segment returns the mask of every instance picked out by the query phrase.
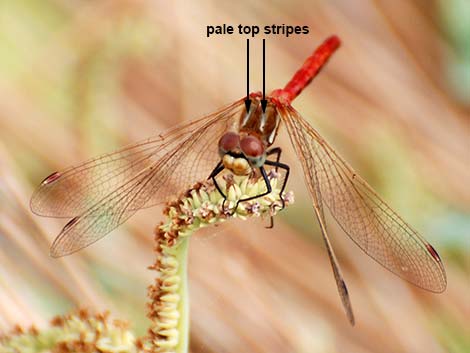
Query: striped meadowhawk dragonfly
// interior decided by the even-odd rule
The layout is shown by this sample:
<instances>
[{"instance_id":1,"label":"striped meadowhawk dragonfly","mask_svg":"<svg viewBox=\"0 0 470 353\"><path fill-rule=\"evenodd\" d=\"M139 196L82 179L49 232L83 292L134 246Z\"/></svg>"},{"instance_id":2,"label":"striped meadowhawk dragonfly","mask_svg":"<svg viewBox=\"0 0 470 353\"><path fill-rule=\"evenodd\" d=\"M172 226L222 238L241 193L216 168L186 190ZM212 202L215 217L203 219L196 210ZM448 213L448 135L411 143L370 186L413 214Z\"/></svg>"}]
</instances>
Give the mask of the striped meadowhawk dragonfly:
<instances>
[{"instance_id":1,"label":"striped meadowhawk dragonfly","mask_svg":"<svg viewBox=\"0 0 470 353\"><path fill-rule=\"evenodd\" d=\"M285 171L284 187L289 173L289 166L280 162L281 148L273 147L279 127L286 128L301 166L331 264L340 296L350 322L355 323L348 292L338 262L328 236L324 211L325 205L346 234L367 254L391 272L419 287L432 292L443 292L446 287L446 274L441 260L435 249L381 199L377 194L290 104L317 74L340 44L339 37L333 36L325 40L312 54L283 89L277 89L263 99L261 93L249 94L249 111L245 105L245 97L212 114L171 129L157 136L134 144L112 153L106 154L48 176L34 193L31 200L31 211L42 216L71 218L51 246L51 256L58 257L70 254L90 245L106 235L125 221L137 211L166 201L176 193L201 180L212 178L217 186L215 178L220 172L227 169L237 175L249 175L256 171L266 182L266 193L271 190L264 166L280 168Z\"/></svg>"}]
</instances>

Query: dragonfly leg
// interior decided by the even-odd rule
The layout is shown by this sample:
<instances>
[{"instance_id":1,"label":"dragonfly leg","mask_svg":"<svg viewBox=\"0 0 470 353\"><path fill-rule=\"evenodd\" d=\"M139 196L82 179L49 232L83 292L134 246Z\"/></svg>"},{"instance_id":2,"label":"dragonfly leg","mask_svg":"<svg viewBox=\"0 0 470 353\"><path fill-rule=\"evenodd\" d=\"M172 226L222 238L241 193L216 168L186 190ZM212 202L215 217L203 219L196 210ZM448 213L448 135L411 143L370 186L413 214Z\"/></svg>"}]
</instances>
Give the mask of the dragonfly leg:
<instances>
[{"instance_id":1,"label":"dragonfly leg","mask_svg":"<svg viewBox=\"0 0 470 353\"><path fill-rule=\"evenodd\" d=\"M276 154L276 163L278 163L280 162L281 152L282 154L282 149L280 147L276 147L271 149L266 152L268 157L269 156L275 154ZM276 173L278 168L276 165Z\"/></svg>"},{"instance_id":2,"label":"dragonfly leg","mask_svg":"<svg viewBox=\"0 0 470 353\"><path fill-rule=\"evenodd\" d=\"M275 154L276 154L276 162L279 163L282 151L283 150L279 147L275 147L267 151L267 156L269 156ZM270 222L269 226L265 227L268 229L272 229L274 226L274 220L273 216L270 216ZM278 169L278 166L276 166L275 170L277 173ZM283 203L283 208L284 206L284 201L281 196L281 199Z\"/></svg>"},{"instance_id":3,"label":"dragonfly leg","mask_svg":"<svg viewBox=\"0 0 470 353\"><path fill-rule=\"evenodd\" d=\"M267 195L272 192L272 188L268 177L266 171L263 166L259 168L262 177L265 182L267 190L264 192L260 194L246 198L238 200L232 214L233 215L236 211L240 202L243 202L253 200L264 196Z\"/></svg>"},{"instance_id":4,"label":"dragonfly leg","mask_svg":"<svg viewBox=\"0 0 470 353\"><path fill-rule=\"evenodd\" d=\"M270 216L270 222L269 226L264 227L267 229L271 229L274 228L274 217L272 216Z\"/></svg>"},{"instance_id":5,"label":"dragonfly leg","mask_svg":"<svg viewBox=\"0 0 470 353\"><path fill-rule=\"evenodd\" d=\"M225 168L222 162L223 161L220 161L211 173L208 178L208 179L212 179L214 185L218 191L222 196L224 199L222 207L224 208L227 197L223 192L220 187L216 179L215 179L217 175L219 175Z\"/></svg>"},{"instance_id":6,"label":"dragonfly leg","mask_svg":"<svg viewBox=\"0 0 470 353\"><path fill-rule=\"evenodd\" d=\"M282 209L285 208L285 203L284 199L282 195L286 187L290 172L290 167L286 164L276 161L272 161L266 160L264 164L269 165L276 167L276 169L279 168L284 169L286 172L281 189L279 194L282 204Z\"/></svg>"}]
</instances>

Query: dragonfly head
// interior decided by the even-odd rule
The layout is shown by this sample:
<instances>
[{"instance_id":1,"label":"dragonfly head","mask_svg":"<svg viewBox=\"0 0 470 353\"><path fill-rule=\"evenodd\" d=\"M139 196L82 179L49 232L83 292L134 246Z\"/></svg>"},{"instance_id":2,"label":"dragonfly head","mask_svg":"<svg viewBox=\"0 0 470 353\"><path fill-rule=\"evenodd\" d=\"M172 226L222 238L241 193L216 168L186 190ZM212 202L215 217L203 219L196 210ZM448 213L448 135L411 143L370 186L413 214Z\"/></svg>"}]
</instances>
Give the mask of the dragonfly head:
<instances>
[{"instance_id":1,"label":"dragonfly head","mask_svg":"<svg viewBox=\"0 0 470 353\"><path fill-rule=\"evenodd\" d=\"M241 137L237 132L227 132L219 139L219 153L222 158L222 161L225 167L237 175L248 175L252 172L252 167L261 167L264 163L266 159L266 149L262 141L257 137L253 135L247 134Z\"/></svg>"}]
</instances>

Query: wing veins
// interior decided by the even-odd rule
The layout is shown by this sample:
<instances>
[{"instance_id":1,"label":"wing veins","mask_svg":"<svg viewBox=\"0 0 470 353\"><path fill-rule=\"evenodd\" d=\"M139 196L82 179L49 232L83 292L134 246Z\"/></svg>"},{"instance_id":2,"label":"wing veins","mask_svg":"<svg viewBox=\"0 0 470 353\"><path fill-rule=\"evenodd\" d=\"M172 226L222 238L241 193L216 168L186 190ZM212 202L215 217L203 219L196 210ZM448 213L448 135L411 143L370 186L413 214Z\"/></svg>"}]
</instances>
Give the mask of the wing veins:
<instances>
[{"instance_id":1,"label":"wing veins","mask_svg":"<svg viewBox=\"0 0 470 353\"><path fill-rule=\"evenodd\" d=\"M284 112L280 114L288 124L303 131L299 148L302 153L307 153L306 158L314 171L304 170L310 177L311 182L319 184L321 197L326 203L332 214L343 230L357 245L371 257L383 266L400 277L424 289L440 292L445 288L446 280L445 272L441 261L432 254L429 249L430 245L394 211L373 190L328 144L292 107L288 107L288 114ZM338 185L338 192L332 191L332 184ZM328 162L329 168L325 168L324 157ZM370 238L377 235L376 239Z\"/></svg>"},{"instance_id":2,"label":"wing veins","mask_svg":"<svg viewBox=\"0 0 470 353\"><path fill-rule=\"evenodd\" d=\"M175 183L180 187L181 179L171 180L172 176L177 175L179 170L183 168L181 172L185 173L189 172L189 180L184 180L188 185L197 181L201 173L196 170L195 175L192 171L198 167L203 158L208 161L212 161L219 154L212 138L206 138L212 135L212 130L208 129L212 126L218 131L227 127L227 123L238 113L242 105L242 99L218 113L199 121L199 125L191 124L191 132L174 135L164 143L165 147L161 156L151 164L143 168L98 200L78 217L74 218L74 223L66 225L52 245L51 252L52 256L61 256L75 252L93 243L121 224L139 209L148 203L162 188L164 193L168 191L168 184ZM178 156L182 156L183 160L190 161L189 169L180 163ZM214 149L208 148L209 141ZM198 146L192 152L194 145ZM149 155L142 158L149 158Z\"/></svg>"},{"instance_id":3,"label":"wing veins","mask_svg":"<svg viewBox=\"0 0 470 353\"><path fill-rule=\"evenodd\" d=\"M314 176L316 183L313 183L307 179L307 185L313 200L313 206L316 217L320 226L321 233L327 252L328 257L332 268L337 288L343 308L350 323L354 326L355 320L349 295L345 281L344 281L341 269L328 235L326 224L319 185L316 170ZM290 130L293 139L294 149L302 154L302 144L299 143L300 139L299 133L303 135L303 131L297 129L292 125L294 120L286 120L286 124ZM308 158L303 158L301 162L304 168L308 168Z\"/></svg>"}]
</instances>

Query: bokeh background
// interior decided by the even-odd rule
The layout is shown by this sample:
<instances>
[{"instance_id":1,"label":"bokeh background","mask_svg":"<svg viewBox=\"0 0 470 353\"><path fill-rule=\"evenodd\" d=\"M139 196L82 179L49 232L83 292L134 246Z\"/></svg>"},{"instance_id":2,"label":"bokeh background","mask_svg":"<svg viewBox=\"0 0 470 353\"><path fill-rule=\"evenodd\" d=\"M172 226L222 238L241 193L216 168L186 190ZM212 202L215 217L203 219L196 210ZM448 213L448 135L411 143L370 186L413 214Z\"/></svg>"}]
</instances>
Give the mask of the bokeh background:
<instances>
[{"instance_id":1,"label":"bokeh background","mask_svg":"<svg viewBox=\"0 0 470 353\"><path fill-rule=\"evenodd\" d=\"M317 79L293 104L409 223L413 224L439 250L448 274L448 290L439 296L417 289L392 275L362 253L329 217L330 232L347 281L358 325L350 327L341 307L330 268L303 182L300 168L284 136L279 137L288 161L292 163L293 175L288 188L296 191L296 204L277 217L274 230L264 229L267 221L236 223L210 230L193 238L190 251L191 345L192 353L229 352L470 352L470 6L468 0L425 0L245 1L147 1L17 0L0 2L0 330L7 331L15 324L44 326L52 316L80 307L111 311L114 316L131 321L137 334L144 335L147 322L145 315L146 287L153 279L146 266L152 263L152 230L161 219L161 208L145 209L105 239L78 254L57 260L48 257L49 245L66 220L42 219L31 214L28 202L34 188L47 174L213 111L245 95L245 37L233 35L205 38L207 24L309 25L311 34L291 37L267 36L267 88L274 89L284 85L299 65L325 37L334 33L343 39L343 45ZM261 37L252 41L251 88L261 89Z\"/></svg>"}]
</instances>

